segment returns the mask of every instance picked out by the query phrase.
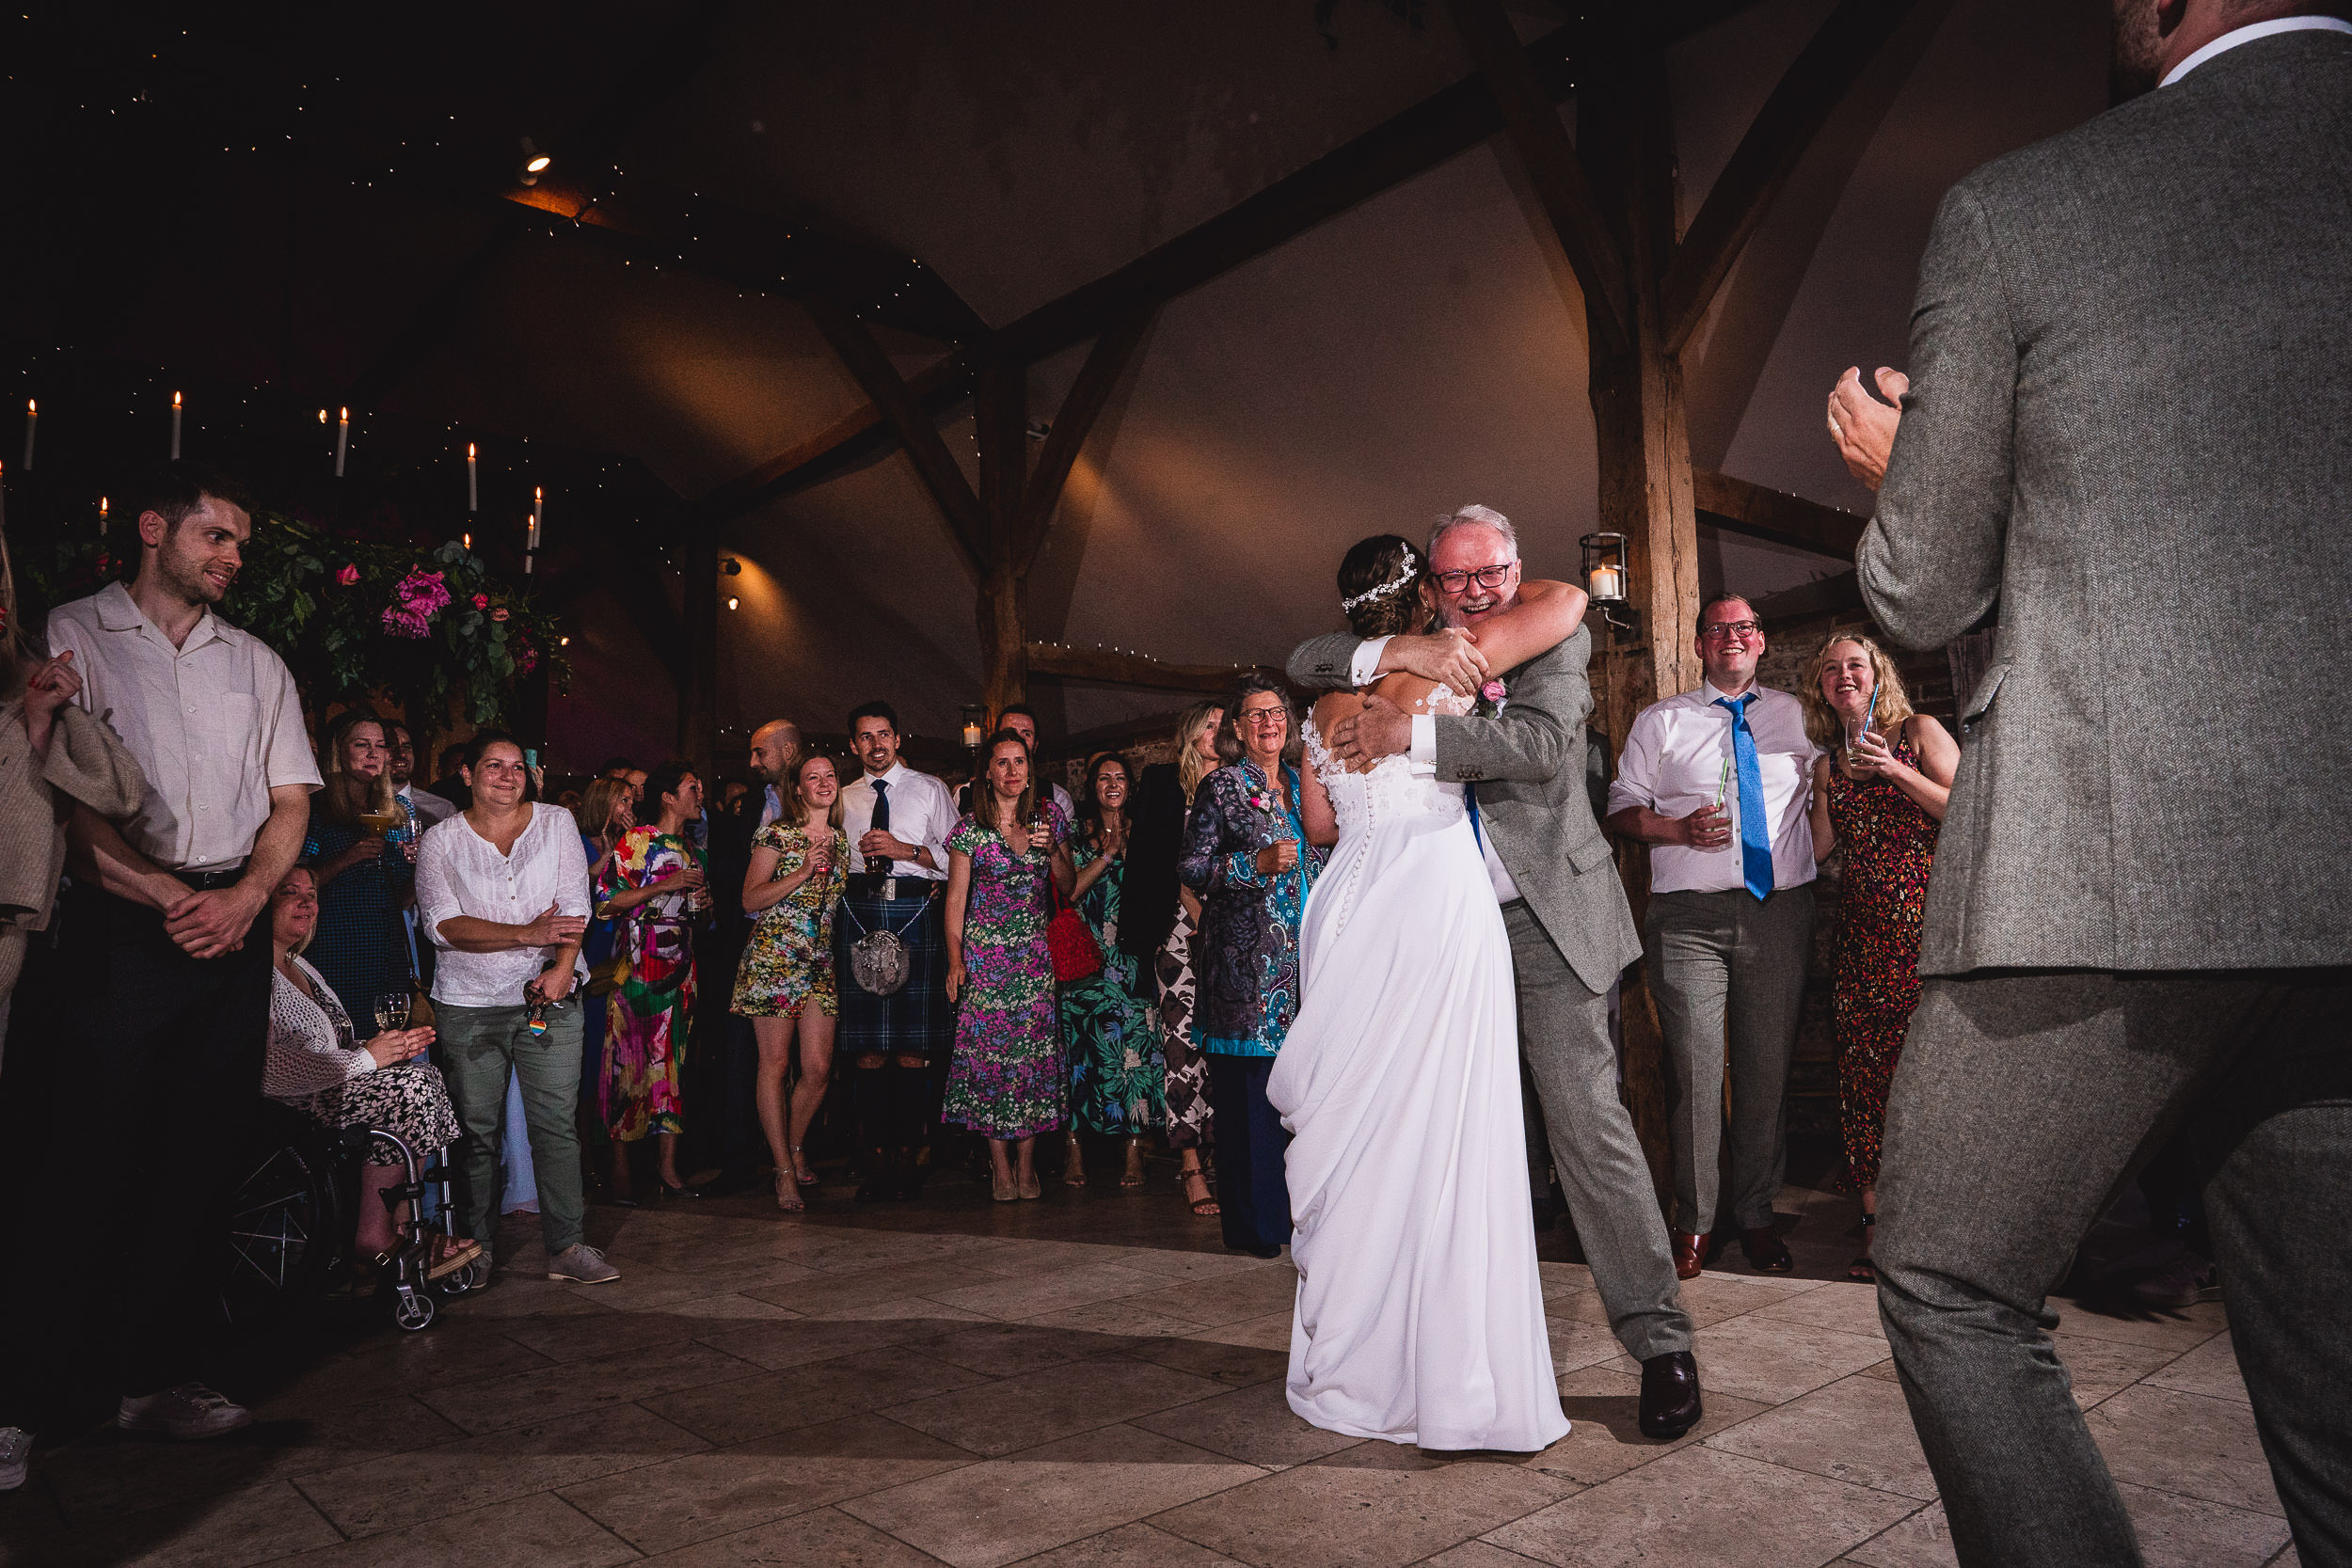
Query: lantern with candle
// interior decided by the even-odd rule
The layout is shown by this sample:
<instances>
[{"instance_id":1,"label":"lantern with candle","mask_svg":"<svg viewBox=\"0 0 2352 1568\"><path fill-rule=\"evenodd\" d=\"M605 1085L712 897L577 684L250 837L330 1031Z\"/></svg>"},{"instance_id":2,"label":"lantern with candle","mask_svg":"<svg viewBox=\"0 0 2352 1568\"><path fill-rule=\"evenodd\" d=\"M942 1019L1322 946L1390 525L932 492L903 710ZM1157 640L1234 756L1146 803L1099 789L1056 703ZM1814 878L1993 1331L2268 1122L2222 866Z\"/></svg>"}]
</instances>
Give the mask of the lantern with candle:
<instances>
[{"instance_id":1,"label":"lantern with candle","mask_svg":"<svg viewBox=\"0 0 2352 1568\"><path fill-rule=\"evenodd\" d=\"M1613 531L1598 531L1581 538L1581 570L1591 605L1601 612L1608 624L1621 632L1638 634L1641 615L1629 602L1628 592L1629 580L1626 535Z\"/></svg>"},{"instance_id":2,"label":"lantern with candle","mask_svg":"<svg viewBox=\"0 0 2352 1568\"><path fill-rule=\"evenodd\" d=\"M976 754L985 736L984 723L987 712L982 705L967 704L961 705L961 740L964 747Z\"/></svg>"}]
</instances>

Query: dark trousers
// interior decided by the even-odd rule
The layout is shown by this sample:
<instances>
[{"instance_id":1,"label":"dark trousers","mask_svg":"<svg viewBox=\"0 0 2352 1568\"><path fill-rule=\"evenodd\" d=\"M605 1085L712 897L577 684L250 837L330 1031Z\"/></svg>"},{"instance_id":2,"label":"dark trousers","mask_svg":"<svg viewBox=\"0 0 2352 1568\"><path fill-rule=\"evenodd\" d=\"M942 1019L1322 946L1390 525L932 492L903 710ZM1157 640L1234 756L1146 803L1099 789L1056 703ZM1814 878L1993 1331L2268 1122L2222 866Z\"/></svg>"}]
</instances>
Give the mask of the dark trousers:
<instances>
[{"instance_id":1,"label":"dark trousers","mask_svg":"<svg viewBox=\"0 0 2352 1568\"><path fill-rule=\"evenodd\" d=\"M2344 1235L2352 1206L2352 971L2180 974L2020 973L1927 981L1888 1102L1875 1259L1882 1315L1919 1437L1942 1493L1960 1562L2022 1568L2140 1563L2132 1525L2045 1331L2057 1323L2044 1300L2085 1233L2136 1170L2184 1127L2194 1149L2236 1354L2266 1459L2303 1564L2352 1564L2352 1338L2344 1327L2352 1273Z\"/></svg>"},{"instance_id":2,"label":"dark trousers","mask_svg":"<svg viewBox=\"0 0 2352 1568\"><path fill-rule=\"evenodd\" d=\"M68 894L54 974L46 977L35 1029L17 1028L8 1087L23 1171L0 1321L0 1424L30 1425L56 1417L68 1394L144 1395L197 1379L217 1319L218 1288L225 1265L229 1198L252 1160L269 1017L271 954L266 911L237 951L199 961L166 936L159 911L87 887Z\"/></svg>"},{"instance_id":3,"label":"dark trousers","mask_svg":"<svg viewBox=\"0 0 2352 1568\"><path fill-rule=\"evenodd\" d=\"M1286 1244L1293 1234L1284 1155L1291 1138L1267 1098L1267 1085L1276 1058L1206 1053L1212 1110L1218 1134L1213 1148L1224 1242L1230 1248L1257 1249Z\"/></svg>"}]
</instances>

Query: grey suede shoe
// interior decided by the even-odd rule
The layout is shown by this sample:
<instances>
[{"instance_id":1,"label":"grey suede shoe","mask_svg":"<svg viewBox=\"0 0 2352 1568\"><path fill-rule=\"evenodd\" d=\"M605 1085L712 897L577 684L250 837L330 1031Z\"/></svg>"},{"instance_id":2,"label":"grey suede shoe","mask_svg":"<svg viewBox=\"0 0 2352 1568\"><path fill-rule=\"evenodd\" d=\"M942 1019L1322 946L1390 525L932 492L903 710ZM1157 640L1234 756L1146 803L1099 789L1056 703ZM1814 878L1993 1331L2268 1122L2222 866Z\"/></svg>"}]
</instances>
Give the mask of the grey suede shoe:
<instances>
[{"instance_id":1,"label":"grey suede shoe","mask_svg":"<svg viewBox=\"0 0 2352 1568\"><path fill-rule=\"evenodd\" d=\"M607 1261L599 1249L581 1243L564 1250L548 1259L548 1278L591 1284L608 1282L621 1278L621 1272Z\"/></svg>"}]
</instances>

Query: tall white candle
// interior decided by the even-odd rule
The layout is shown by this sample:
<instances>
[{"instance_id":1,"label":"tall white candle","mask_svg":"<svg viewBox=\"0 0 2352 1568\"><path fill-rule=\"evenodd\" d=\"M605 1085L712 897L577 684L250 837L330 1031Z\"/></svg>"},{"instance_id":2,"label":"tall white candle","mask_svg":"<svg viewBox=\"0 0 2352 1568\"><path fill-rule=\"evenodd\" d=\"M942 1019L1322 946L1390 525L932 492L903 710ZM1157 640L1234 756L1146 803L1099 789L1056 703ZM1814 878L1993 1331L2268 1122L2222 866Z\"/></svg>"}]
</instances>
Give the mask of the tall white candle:
<instances>
[{"instance_id":1,"label":"tall white candle","mask_svg":"<svg viewBox=\"0 0 2352 1568\"><path fill-rule=\"evenodd\" d=\"M344 476L349 427L348 407L342 409L338 426L335 466L335 475L339 480Z\"/></svg>"},{"instance_id":2,"label":"tall white candle","mask_svg":"<svg viewBox=\"0 0 2352 1568\"><path fill-rule=\"evenodd\" d=\"M530 520L527 546L531 551L539 548L544 505L544 487L534 486L534 502Z\"/></svg>"},{"instance_id":3,"label":"tall white candle","mask_svg":"<svg viewBox=\"0 0 2352 1568\"><path fill-rule=\"evenodd\" d=\"M38 416L37 400L28 400L28 410L25 427L23 466L28 473L34 466Z\"/></svg>"},{"instance_id":4,"label":"tall white candle","mask_svg":"<svg viewBox=\"0 0 2352 1568\"><path fill-rule=\"evenodd\" d=\"M102 496L98 511L98 533L103 538L107 531L108 510L108 498Z\"/></svg>"},{"instance_id":5,"label":"tall white candle","mask_svg":"<svg viewBox=\"0 0 2352 1568\"><path fill-rule=\"evenodd\" d=\"M179 391L175 391L172 402L170 426L169 457L172 461L180 461L182 453L183 396Z\"/></svg>"},{"instance_id":6,"label":"tall white candle","mask_svg":"<svg viewBox=\"0 0 2352 1568\"><path fill-rule=\"evenodd\" d=\"M469 441L467 455L468 477L468 511L469 515L478 512L478 471L476 444Z\"/></svg>"}]
</instances>

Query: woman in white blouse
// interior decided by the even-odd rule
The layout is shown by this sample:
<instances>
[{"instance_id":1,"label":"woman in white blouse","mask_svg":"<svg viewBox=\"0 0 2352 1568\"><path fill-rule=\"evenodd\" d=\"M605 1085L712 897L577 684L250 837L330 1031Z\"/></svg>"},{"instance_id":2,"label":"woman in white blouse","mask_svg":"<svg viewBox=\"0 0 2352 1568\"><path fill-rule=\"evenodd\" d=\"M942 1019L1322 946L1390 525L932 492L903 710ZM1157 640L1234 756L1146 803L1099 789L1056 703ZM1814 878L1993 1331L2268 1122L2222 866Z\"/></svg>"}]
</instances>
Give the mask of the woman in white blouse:
<instances>
[{"instance_id":1,"label":"woman in white blouse","mask_svg":"<svg viewBox=\"0 0 2352 1568\"><path fill-rule=\"evenodd\" d=\"M620 1273L585 1241L583 1187L577 1129L583 1026L573 992L581 972L578 954L589 910L587 863L579 829L568 810L525 800L528 774L520 745L501 732L481 731L467 744L460 771L472 799L467 810L429 830L419 852L416 889L420 928L440 951L433 990L450 1089L465 1132L460 1205L463 1231L482 1243L487 1257L499 1191L499 1142L509 1072L519 1084L536 1178L548 1278L590 1284L617 1279Z\"/></svg>"},{"instance_id":2,"label":"woman in white blouse","mask_svg":"<svg viewBox=\"0 0 2352 1568\"><path fill-rule=\"evenodd\" d=\"M383 1031L360 1045L346 1009L317 970L300 956L315 933L320 908L315 875L307 864L291 869L273 894L271 908L274 962L270 1032L262 1083L264 1092L332 1127L379 1127L402 1138L421 1158L455 1141L460 1130L440 1075L422 1054L436 1034L431 1027ZM380 1141L370 1148L360 1180L355 1243L360 1286L369 1286L395 1244L407 1204L389 1210L379 1196L405 1175L401 1153ZM471 1261L480 1250L471 1241L437 1236L426 1275L437 1278Z\"/></svg>"}]
</instances>

